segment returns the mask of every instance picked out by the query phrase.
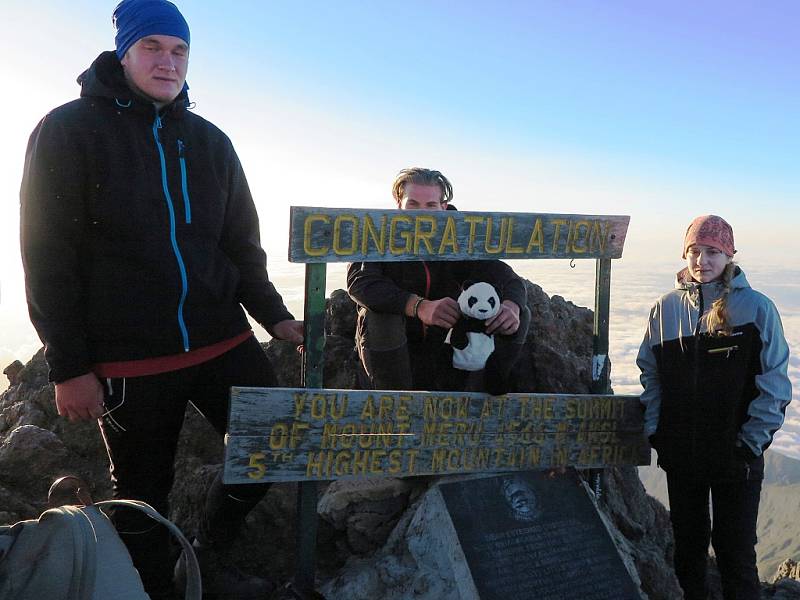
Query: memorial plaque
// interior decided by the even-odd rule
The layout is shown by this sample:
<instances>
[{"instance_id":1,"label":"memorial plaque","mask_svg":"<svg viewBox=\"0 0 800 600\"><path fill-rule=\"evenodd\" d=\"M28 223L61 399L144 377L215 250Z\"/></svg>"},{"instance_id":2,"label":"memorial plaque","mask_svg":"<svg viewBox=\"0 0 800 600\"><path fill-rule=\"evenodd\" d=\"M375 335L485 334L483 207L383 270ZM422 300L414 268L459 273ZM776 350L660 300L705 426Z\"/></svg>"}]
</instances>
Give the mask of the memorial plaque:
<instances>
[{"instance_id":1,"label":"memorial plaque","mask_svg":"<svg viewBox=\"0 0 800 600\"><path fill-rule=\"evenodd\" d=\"M555 471L532 471L440 484L440 489L466 558L472 578L481 600L535 599L539 600L577 598L584 600L640 600L641 594L631 578L605 526L573 469L569 469L562 474Z\"/></svg>"}]
</instances>

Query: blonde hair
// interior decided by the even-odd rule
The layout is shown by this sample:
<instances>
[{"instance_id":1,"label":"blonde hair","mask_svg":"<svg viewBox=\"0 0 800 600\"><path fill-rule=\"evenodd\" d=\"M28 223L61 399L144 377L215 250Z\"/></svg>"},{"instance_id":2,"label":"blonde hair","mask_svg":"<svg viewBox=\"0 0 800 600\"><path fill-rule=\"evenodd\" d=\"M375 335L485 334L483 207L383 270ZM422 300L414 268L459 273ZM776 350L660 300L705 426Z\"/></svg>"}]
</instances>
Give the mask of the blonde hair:
<instances>
[{"instance_id":1,"label":"blonde hair","mask_svg":"<svg viewBox=\"0 0 800 600\"><path fill-rule=\"evenodd\" d=\"M406 184L411 183L419 185L437 186L441 189L440 204L446 204L453 198L453 189L451 184L447 178L439 171L418 167L404 169L399 172L392 186L392 194L399 208L401 206Z\"/></svg>"},{"instance_id":2,"label":"blonde hair","mask_svg":"<svg viewBox=\"0 0 800 600\"><path fill-rule=\"evenodd\" d=\"M732 334L732 328L729 322L729 315L727 309L727 302L729 293L731 288L730 284L735 274L736 264L733 262L728 263L723 271L721 279L724 289L720 297L714 301L710 309L703 318L706 320L707 331L712 335L726 336Z\"/></svg>"}]
</instances>

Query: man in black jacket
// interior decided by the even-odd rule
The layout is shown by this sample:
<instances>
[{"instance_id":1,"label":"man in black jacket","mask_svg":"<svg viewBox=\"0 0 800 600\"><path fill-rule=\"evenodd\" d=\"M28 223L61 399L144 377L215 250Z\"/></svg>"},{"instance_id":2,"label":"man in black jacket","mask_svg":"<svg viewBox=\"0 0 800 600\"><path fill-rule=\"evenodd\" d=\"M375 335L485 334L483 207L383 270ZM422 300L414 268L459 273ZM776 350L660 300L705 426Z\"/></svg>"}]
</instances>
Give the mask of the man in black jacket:
<instances>
[{"instance_id":1,"label":"man in black jacket","mask_svg":"<svg viewBox=\"0 0 800 600\"><path fill-rule=\"evenodd\" d=\"M260 246L258 218L243 170L229 139L215 126L189 111L186 78L190 41L188 25L174 4L163 0L124 0L114 11L116 51L103 52L79 78L81 97L48 113L30 136L21 190L21 242L30 317L44 345L59 414L73 420L98 419L109 454L115 496L143 500L168 515L167 497L173 481L175 450L187 402L193 402L221 435L226 431L229 389L231 385L274 386L276 382L271 366L251 331L242 306L275 337L302 343L303 324L293 318L267 276L265 253ZM231 540L247 514L265 493L266 486L224 486L219 475L209 489L197 544L207 578L206 588L221 587L239 599L264 594L270 586L263 580L233 578L214 558ZM167 531L138 512L118 512L114 519L152 598L170 597L172 572Z\"/></svg>"},{"instance_id":2,"label":"man in black jacket","mask_svg":"<svg viewBox=\"0 0 800 600\"><path fill-rule=\"evenodd\" d=\"M348 293L359 306L358 312L356 341L363 368L368 380L364 383L374 389L438 390L459 389L465 385L498 394L508 391L508 374L519 356L527 333L530 317L524 284L508 265L496 260L481 261L436 261L353 263L347 268ZM501 300L500 312L486 322L488 334L495 334L497 346L482 382L467 382L466 374L452 368L452 354L445 343L447 332L460 318L461 312L456 299L466 281L485 281L495 286ZM393 196L400 210L455 210L450 203L453 193L451 182L438 171L422 168L408 168L399 173L392 187Z\"/></svg>"}]
</instances>

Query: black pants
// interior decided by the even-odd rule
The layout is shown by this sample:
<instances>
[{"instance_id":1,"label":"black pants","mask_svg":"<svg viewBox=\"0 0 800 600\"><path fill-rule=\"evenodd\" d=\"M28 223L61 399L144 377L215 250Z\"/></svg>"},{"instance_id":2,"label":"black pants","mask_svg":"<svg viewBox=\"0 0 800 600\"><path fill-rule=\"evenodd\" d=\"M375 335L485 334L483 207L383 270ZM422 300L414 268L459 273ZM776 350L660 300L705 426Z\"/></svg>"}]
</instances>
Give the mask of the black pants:
<instances>
[{"instance_id":1,"label":"black pants","mask_svg":"<svg viewBox=\"0 0 800 600\"><path fill-rule=\"evenodd\" d=\"M687 600L706 600L708 596L707 567L709 541L713 543L725 600L759 600L760 587L756 563L756 525L762 480L760 474L750 477L717 481L701 478L692 473L668 471L667 478L671 518L675 540L674 562L676 574ZM709 514L709 492L711 496L713 511L713 528Z\"/></svg>"},{"instance_id":2,"label":"black pants","mask_svg":"<svg viewBox=\"0 0 800 600\"><path fill-rule=\"evenodd\" d=\"M148 503L165 516L169 515L168 497L174 478L174 462L178 439L187 403L191 402L204 416L221 436L226 434L230 386L275 387L276 380L269 361L255 338L251 338L221 356L200 365L172 372L150 376L104 380L108 414L101 420L101 430L110 458L114 497L140 500ZM127 547L149 593L159 594L170 588L174 562L167 530L138 511L120 509L113 516L116 527ZM220 473L210 486L205 502L200 535L206 543L224 544L232 540L248 513L266 493L268 484L224 486Z\"/></svg>"},{"instance_id":3,"label":"black pants","mask_svg":"<svg viewBox=\"0 0 800 600\"><path fill-rule=\"evenodd\" d=\"M444 342L446 332L436 328L433 334L420 341L408 341L406 334L406 317L402 315L379 313L360 307L359 311L356 336L356 346L368 381L366 387L373 389L400 390L428 390L435 391L450 390L489 391L493 393L505 393L504 385L513 366L520 357L528 331L531 317L530 311L525 305L520 312L520 326L513 335L494 335L496 347L485 370L487 378L491 376L491 381L484 380L474 389L470 373L456 369L452 365L452 348Z\"/></svg>"}]
</instances>

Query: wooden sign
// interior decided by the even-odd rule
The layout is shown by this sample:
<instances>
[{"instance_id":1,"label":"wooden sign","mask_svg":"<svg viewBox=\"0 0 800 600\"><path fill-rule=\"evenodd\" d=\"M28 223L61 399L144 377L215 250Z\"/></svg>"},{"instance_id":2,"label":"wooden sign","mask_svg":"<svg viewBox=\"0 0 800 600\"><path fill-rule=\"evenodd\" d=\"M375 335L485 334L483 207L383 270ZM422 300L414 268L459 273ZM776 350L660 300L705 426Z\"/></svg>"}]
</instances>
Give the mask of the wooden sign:
<instances>
[{"instance_id":1,"label":"wooden sign","mask_svg":"<svg viewBox=\"0 0 800 600\"><path fill-rule=\"evenodd\" d=\"M289 253L289 261L303 263L382 261L518 259L590 258L595 259L612 259L621 257L629 220L627 216L481 212L402 210L336 209L309 207L291 207Z\"/></svg>"},{"instance_id":2,"label":"wooden sign","mask_svg":"<svg viewBox=\"0 0 800 600\"><path fill-rule=\"evenodd\" d=\"M494 396L478 393L324 390L284 388L232 388L229 430L226 439L224 483L251 483L261 481L324 480L354 477L392 476L397 477L474 472L497 472L567 466L584 468L650 464L650 450L643 437L643 412L637 396L525 394Z\"/></svg>"}]
</instances>

